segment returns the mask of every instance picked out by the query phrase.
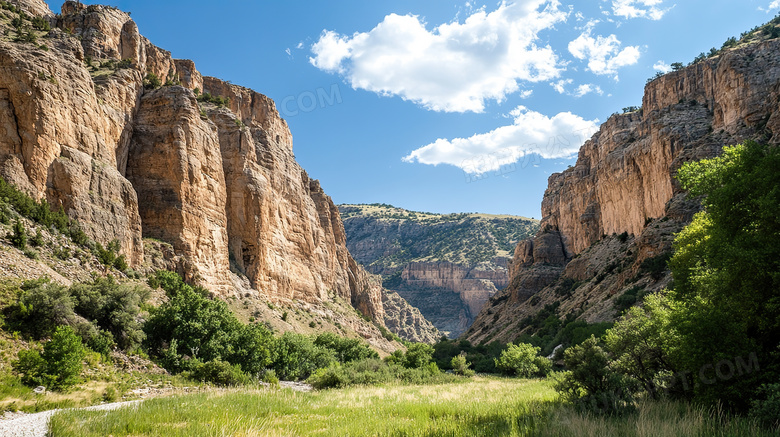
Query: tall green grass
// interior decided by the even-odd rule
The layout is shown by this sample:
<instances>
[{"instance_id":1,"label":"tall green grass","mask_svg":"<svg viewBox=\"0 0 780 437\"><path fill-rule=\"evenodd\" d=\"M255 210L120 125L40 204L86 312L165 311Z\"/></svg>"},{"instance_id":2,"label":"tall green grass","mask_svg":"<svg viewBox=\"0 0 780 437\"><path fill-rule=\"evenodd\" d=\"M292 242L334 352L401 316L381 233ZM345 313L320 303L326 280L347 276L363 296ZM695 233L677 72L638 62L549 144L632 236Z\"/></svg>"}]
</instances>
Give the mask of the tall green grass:
<instances>
[{"instance_id":1,"label":"tall green grass","mask_svg":"<svg viewBox=\"0 0 780 437\"><path fill-rule=\"evenodd\" d=\"M637 414L621 418L602 417L579 413L558 401L549 381L490 378L476 378L470 381L437 385L360 387L304 393L287 390L241 390L190 395L148 400L137 407L108 412L84 411L69 411L57 414L50 422L50 435L59 436L233 436L531 436L549 437L590 436L596 437L625 436L768 436L777 434L760 428L749 420L732 417L720 411L671 402L646 402L639 405Z\"/></svg>"},{"instance_id":2,"label":"tall green grass","mask_svg":"<svg viewBox=\"0 0 780 437\"><path fill-rule=\"evenodd\" d=\"M557 396L549 383L539 380L522 380L481 378L472 382L419 386L392 386L364 387L303 393L286 390L264 390L218 394L204 394L149 400L138 407L109 412L69 411L56 415L50 423L51 435L58 436L192 436L256 436L265 435L298 436L361 436L365 435L418 436L502 435L513 436L527 435L545 424L555 405Z\"/></svg>"}]
</instances>

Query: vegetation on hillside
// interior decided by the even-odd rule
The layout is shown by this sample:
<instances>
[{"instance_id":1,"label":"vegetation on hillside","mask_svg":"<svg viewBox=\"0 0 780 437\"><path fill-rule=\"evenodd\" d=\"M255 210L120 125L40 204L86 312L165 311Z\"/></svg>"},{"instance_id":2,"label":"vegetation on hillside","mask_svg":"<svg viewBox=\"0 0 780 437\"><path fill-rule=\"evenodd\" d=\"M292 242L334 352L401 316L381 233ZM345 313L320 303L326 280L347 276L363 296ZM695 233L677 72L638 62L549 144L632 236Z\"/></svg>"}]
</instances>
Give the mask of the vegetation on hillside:
<instances>
[{"instance_id":1,"label":"vegetation on hillside","mask_svg":"<svg viewBox=\"0 0 780 437\"><path fill-rule=\"evenodd\" d=\"M340 205L339 209L347 231L348 246L364 238L376 237L371 222L399 224L391 237L389 254L376 258L362 258L358 251L355 255L359 261L373 271L378 271L388 267L401 267L410 262L436 262L443 261L471 265L492 261L496 257L511 257L517 242L533 235L538 229L538 221L517 216L460 213L454 214L438 214L410 211L384 204L371 204L369 205Z\"/></svg>"},{"instance_id":2,"label":"vegetation on hillside","mask_svg":"<svg viewBox=\"0 0 780 437\"><path fill-rule=\"evenodd\" d=\"M747 142L742 145L724 148L723 156L683 165L678 175L681 184L693 196L701 196L704 209L676 238L670 265L674 279L673 287L661 293L648 295L641 307L633 307L622 316L600 341L595 337L566 351L563 356L568 369L557 388L570 400L583 409L612 413L625 413L634 410L638 397L657 399L667 398L711 406L719 405L738 413L749 414L769 427L780 427L780 386L776 383L780 375L780 326L777 315L780 311L780 172L780 149Z\"/></svg>"}]
</instances>

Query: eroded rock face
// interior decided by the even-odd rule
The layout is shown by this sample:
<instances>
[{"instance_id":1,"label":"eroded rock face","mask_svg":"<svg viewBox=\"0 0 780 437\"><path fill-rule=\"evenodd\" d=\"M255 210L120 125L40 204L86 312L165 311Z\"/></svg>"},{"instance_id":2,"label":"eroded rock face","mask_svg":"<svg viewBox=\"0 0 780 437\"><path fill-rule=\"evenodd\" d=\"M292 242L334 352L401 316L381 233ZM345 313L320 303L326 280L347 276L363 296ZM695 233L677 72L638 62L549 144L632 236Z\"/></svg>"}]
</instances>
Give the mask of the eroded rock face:
<instances>
[{"instance_id":1,"label":"eroded rock face","mask_svg":"<svg viewBox=\"0 0 780 437\"><path fill-rule=\"evenodd\" d=\"M470 267L448 262L427 263L415 262L409 264L401 270L401 283L396 287L398 294L420 310L440 331L453 338L457 337L469 327L485 302L508 283L507 268L490 265Z\"/></svg>"},{"instance_id":2,"label":"eroded rock face","mask_svg":"<svg viewBox=\"0 0 780 437\"><path fill-rule=\"evenodd\" d=\"M612 116L580 150L576 166L550 177L542 204L543 219L540 232L534 239L518 244L510 273L510 286L485 306L467 335L472 341L511 340L526 327L517 325L520 320L537 312L546 304L559 304L559 316L575 313L588 322L613 320L615 316L614 300L632 286L652 291L659 289L668 282L668 276L648 273L643 261L669 253L674 234L688 223L698 208L696 202L686 199L674 176L684 162L715 156L725 146L751 139L777 144L780 140L780 40L769 40L722 52L719 56L662 76L646 85L642 111Z\"/></svg>"},{"instance_id":3,"label":"eroded rock face","mask_svg":"<svg viewBox=\"0 0 780 437\"><path fill-rule=\"evenodd\" d=\"M54 29L45 37L46 51L26 43L0 42L0 112L0 175L37 198L44 198L80 222L88 236L104 245L117 238L132 267L144 265L144 236L160 240L146 245L156 258L147 268L169 268L225 297L236 293L234 272L245 274L252 286L268 300L321 303L338 296L381 326L385 320L382 282L359 266L347 251L343 225L337 208L315 180L310 179L297 163L292 152L292 135L270 99L254 91L201 75L192 61L172 59L171 53L157 47L142 36L128 14L113 7L64 2L61 16L54 17L41 0L19 0L14 2L31 14L49 17ZM227 109L197 101L195 90L230 99ZM356 318L347 322L367 338L380 335L375 326ZM393 323L400 332L416 332L425 324L415 320ZM153 74L170 85L157 89L145 89L144 79Z\"/></svg>"},{"instance_id":4,"label":"eroded rock face","mask_svg":"<svg viewBox=\"0 0 780 437\"><path fill-rule=\"evenodd\" d=\"M383 306L385 311L385 325L392 332L396 333L400 337L409 341L432 344L438 341L442 337L442 333L431 324L421 313L419 309L410 305L398 294L394 292L388 292L382 295Z\"/></svg>"},{"instance_id":5,"label":"eroded rock face","mask_svg":"<svg viewBox=\"0 0 780 437\"><path fill-rule=\"evenodd\" d=\"M131 142L126 175L138 194L144 237L150 237L171 243L176 251L186 254L195 266L195 270L187 273L187 280L199 280L212 291L225 295L228 289L228 279L226 274L229 269L227 245L226 191L217 129L214 124L202 119L194 94L185 88L175 86L162 88L145 94L141 100Z\"/></svg>"}]
</instances>

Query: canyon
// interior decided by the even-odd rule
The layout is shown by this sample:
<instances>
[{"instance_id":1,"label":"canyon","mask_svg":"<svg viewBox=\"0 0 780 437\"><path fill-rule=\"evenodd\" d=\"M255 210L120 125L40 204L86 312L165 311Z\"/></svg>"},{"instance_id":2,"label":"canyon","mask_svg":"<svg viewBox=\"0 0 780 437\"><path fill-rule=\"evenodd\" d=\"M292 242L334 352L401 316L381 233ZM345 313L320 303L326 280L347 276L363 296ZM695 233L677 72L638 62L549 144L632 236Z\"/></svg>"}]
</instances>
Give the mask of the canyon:
<instances>
[{"instance_id":1,"label":"canyon","mask_svg":"<svg viewBox=\"0 0 780 437\"><path fill-rule=\"evenodd\" d=\"M385 287L395 292L415 307L440 331L451 338L456 338L469 327L485 303L495 294L509 284L508 268L515 244L538 230L538 221L521 217L480 214L437 214L409 211L388 205L373 204L369 205L339 205L347 235L347 246L355 258L371 272L382 275Z\"/></svg>"}]
</instances>

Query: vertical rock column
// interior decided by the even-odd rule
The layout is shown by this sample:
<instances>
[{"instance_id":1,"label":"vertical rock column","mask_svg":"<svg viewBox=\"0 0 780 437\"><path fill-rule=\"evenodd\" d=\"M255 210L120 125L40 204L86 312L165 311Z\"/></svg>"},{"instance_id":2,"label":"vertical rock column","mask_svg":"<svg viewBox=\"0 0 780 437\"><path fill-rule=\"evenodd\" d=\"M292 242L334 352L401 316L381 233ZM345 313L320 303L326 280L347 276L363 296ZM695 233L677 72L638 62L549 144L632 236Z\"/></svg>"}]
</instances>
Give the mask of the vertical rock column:
<instances>
[{"instance_id":1,"label":"vertical rock column","mask_svg":"<svg viewBox=\"0 0 780 437\"><path fill-rule=\"evenodd\" d=\"M167 87L148 93L142 98L131 143L126 175L137 191L144 237L152 237L171 243L176 251L184 255L192 264L186 279L200 283L216 293L226 294L229 288L228 272L229 266L226 208L226 191L217 128L213 123L202 119L193 93L182 87Z\"/></svg>"}]
</instances>

